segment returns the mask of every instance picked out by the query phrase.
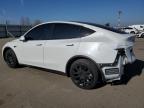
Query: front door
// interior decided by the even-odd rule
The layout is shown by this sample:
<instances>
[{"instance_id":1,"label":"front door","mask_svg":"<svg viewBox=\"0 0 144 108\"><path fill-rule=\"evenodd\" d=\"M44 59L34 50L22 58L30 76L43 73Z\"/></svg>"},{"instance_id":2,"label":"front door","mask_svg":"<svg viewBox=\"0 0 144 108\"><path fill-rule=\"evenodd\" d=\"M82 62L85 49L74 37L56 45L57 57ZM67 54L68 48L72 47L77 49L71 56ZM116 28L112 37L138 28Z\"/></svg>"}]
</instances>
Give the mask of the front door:
<instances>
[{"instance_id":1,"label":"front door","mask_svg":"<svg viewBox=\"0 0 144 108\"><path fill-rule=\"evenodd\" d=\"M46 68L57 70L64 72L65 72L65 67L68 60L75 55L78 49L80 41L80 27L75 25L60 23L56 23L55 25L54 23L53 34L50 40L47 40L44 49L44 64Z\"/></svg>"},{"instance_id":2,"label":"front door","mask_svg":"<svg viewBox=\"0 0 144 108\"><path fill-rule=\"evenodd\" d=\"M42 66L43 64L43 49L45 41L39 40L40 41L36 40L38 41L32 41L22 42L22 40L19 44L19 45L16 46L16 49L19 61L21 64L26 64L36 66Z\"/></svg>"},{"instance_id":3,"label":"front door","mask_svg":"<svg viewBox=\"0 0 144 108\"><path fill-rule=\"evenodd\" d=\"M46 41L47 39L48 41L50 34L51 36L52 30L52 26L53 28L52 24L43 24L38 26L37 26L33 28L27 33L24 35L25 39L25 41L21 41L17 43L19 43L17 46L17 50L16 48L18 58L20 63L25 64L36 66L38 66L43 67L44 63L44 58L43 58L44 53L42 52L44 52L44 48Z\"/></svg>"}]
</instances>

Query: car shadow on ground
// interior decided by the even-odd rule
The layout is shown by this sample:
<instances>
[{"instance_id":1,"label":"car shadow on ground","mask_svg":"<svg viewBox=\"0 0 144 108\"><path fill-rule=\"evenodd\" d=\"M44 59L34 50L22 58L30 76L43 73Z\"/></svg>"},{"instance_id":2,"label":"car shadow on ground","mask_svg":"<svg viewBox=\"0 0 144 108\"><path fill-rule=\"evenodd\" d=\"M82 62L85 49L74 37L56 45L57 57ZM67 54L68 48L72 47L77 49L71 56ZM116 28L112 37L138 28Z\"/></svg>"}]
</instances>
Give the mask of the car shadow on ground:
<instances>
[{"instance_id":1,"label":"car shadow on ground","mask_svg":"<svg viewBox=\"0 0 144 108\"><path fill-rule=\"evenodd\" d=\"M140 60L136 60L133 64L129 64L125 66L124 73L124 75L123 75L121 80L119 81L115 81L111 83L113 86L118 85L127 85L130 80L134 77L136 76L140 76L142 73L143 71L144 73L144 61ZM59 71L47 69L40 68L38 67L29 66L27 67L33 68L47 72L53 73L59 75L68 76L66 74ZM97 89L105 86L107 84L105 83L101 81L100 81L94 89Z\"/></svg>"},{"instance_id":2,"label":"car shadow on ground","mask_svg":"<svg viewBox=\"0 0 144 108\"><path fill-rule=\"evenodd\" d=\"M144 73L144 61L140 60L136 60L133 64L130 64L126 65L124 71L124 75L122 77L121 81L117 81L112 84L115 85L123 85L124 83L124 85L128 84L128 83L132 78L136 76L140 76L142 73L143 71Z\"/></svg>"}]
</instances>

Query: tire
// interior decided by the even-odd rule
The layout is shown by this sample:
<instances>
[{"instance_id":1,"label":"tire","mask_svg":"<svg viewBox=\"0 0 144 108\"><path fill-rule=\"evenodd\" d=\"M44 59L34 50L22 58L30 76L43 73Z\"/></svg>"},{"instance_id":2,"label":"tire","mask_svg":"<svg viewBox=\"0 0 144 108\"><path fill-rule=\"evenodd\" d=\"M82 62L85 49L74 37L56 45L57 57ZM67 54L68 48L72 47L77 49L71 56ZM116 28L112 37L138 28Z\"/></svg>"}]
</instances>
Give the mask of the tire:
<instances>
[{"instance_id":1,"label":"tire","mask_svg":"<svg viewBox=\"0 0 144 108\"><path fill-rule=\"evenodd\" d=\"M13 68L17 68L19 65L17 58L13 50L11 49L9 49L5 51L4 55L4 59L6 63L7 63L9 67Z\"/></svg>"},{"instance_id":2,"label":"tire","mask_svg":"<svg viewBox=\"0 0 144 108\"><path fill-rule=\"evenodd\" d=\"M75 61L74 61L72 65L71 64L70 72L70 76L74 84L80 88L85 89L92 89L96 87L98 80L98 71L99 71L96 65L91 61L87 59L79 59Z\"/></svg>"},{"instance_id":3,"label":"tire","mask_svg":"<svg viewBox=\"0 0 144 108\"><path fill-rule=\"evenodd\" d=\"M141 38L144 38L144 33L142 33L141 36Z\"/></svg>"}]
</instances>

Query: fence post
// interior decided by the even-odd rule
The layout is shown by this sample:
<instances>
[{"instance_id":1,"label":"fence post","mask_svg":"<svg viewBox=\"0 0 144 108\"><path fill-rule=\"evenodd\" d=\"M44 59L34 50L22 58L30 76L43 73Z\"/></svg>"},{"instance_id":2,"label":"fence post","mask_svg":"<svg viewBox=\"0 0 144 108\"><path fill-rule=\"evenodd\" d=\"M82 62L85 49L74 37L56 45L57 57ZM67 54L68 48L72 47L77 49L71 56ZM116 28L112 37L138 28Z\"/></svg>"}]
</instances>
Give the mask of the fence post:
<instances>
[{"instance_id":1,"label":"fence post","mask_svg":"<svg viewBox=\"0 0 144 108\"><path fill-rule=\"evenodd\" d=\"M20 37L22 34L22 26L20 24Z\"/></svg>"},{"instance_id":2,"label":"fence post","mask_svg":"<svg viewBox=\"0 0 144 108\"><path fill-rule=\"evenodd\" d=\"M8 37L7 28L6 24L4 27L5 27L5 37Z\"/></svg>"}]
</instances>

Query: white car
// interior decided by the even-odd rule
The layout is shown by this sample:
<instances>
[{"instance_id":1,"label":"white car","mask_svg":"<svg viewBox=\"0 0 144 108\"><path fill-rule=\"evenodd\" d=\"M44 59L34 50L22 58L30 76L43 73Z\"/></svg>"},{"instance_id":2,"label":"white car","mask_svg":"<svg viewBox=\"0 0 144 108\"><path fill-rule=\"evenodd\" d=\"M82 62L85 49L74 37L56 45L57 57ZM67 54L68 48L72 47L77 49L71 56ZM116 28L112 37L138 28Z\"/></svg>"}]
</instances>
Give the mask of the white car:
<instances>
[{"instance_id":1,"label":"white car","mask_svg":"<svg viewBox=\"0 0 144 108\"><path fill-rule=\"evenodd\" d=\"M139 24L135 25L132 25L128 27L134 28L141 32L142 31L144 31L144 25L140 24L142 25L137 25Z\"/></svg>"},{"instance_id":2,"label":"white car","mask_svg":"<svg viewBox=\"0 0 144 108\"><path fill-rule=\"evenodd\" d=\"M127 33L132 34L138 34L140 32L136 29L131 27L124 27L122 28L121 29L121 30Z\"/></svg>"},{"instance_id":3,"label":"white car","mask_svg":"<svg viewBox=\"0 0 144 108\"><path fill-rule=\"evenodd\" d=\"M144 38L144 32L141 32L138 36L138 38Z\"/></svg>"},{"instance_id":4,"label":"white car","mask_svg":"<svg viewBox=\"0 0 144 108\"><path fill-rule=\"evenodd\" d=\"M84 22L73 22L55 21L53 22L49 22L38 25L34 27L18 39L12 41L5 44L2 51L3 57L5 61L10 67L15 68L19 66L20 64L29 65L40 67L48 69L57 70L66 73L78 87L85 89L91 89L96 86L100 79L107 82L110 81L121 80L121 77L123 74L124 65L135 62L135 57L133 51L133 47L135 39L134 35L127 34L123 32L97 24Z\"/></svg>"}]
</instances>

